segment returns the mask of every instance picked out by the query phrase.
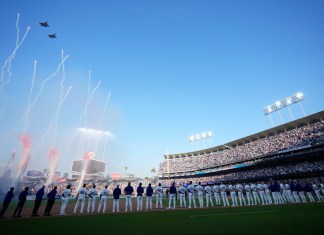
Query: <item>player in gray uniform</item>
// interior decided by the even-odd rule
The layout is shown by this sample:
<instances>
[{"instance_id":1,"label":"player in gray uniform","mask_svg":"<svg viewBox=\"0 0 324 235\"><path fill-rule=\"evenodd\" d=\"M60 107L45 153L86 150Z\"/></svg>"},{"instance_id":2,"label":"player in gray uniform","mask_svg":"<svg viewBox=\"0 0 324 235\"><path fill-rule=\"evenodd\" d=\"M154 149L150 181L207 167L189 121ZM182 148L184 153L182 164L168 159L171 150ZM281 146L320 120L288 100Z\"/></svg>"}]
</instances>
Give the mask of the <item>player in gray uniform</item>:
<instances>
[{"instance_id":1,"label":"player in gray uniform","mask_svg":"<svg viewBox=\"0 0 324 235\"><path fill-rule=\"evenodd\" d=\"M199 182L197 187L196 188L196 189L198 193L198 197L200 208L203 208L203 193L204 189L201 185L201 182Z\"/></svg>"},{"instance_id":2,"label":"player in gray uniform","mask_svg":"<svg viewBox=\"0 0 324 235\"><path fill-rule=\"evenodd\" d=\"M180 201L180 208L183 208L184 207L185 209L186 205L185 194L187 190L186 187L185 188L181 182L179 189L178 187L178 189Z\"/></svg>"},{"instance_id":3,"label":"player in gray uniform","mask_svg":"<svg viewBox=\"0 0 324 235\"><path fill-rule=\"evenodd\" d=\"M100 196L100 201L98 209L98 213L100 212L101 206L103 203L103 208L102 212L105 213L106 211L106 205L109 194L108 184L107 186L106 184L105 189L102 190Z\"/></svg>"},{"instance_id":4,"label":"player in gray uniform","mask_svg":"<svg viewBox=\"0 0 324 235\"><path fill-rule=\"evenodd\" d=\"M245 184L245 186L244 186L247 199L248 203L247 205L250 206L250 205L254 205L253 197L252 196L251 192L251 188L249 184Z\"/></svg>"},{"instance_id":5,"label":"player in gray uniform","mask_svg":"<svg viewBox=\"0 0 324 235\"><path fill-rule=\"evenodd\" d=\"M245 204L246 206L246 202L243 194L243 187L242 185L238 183L235 187L236 187L236 189L238 192L238 196L240 204L241 207L242 205L242 201L244 206Z\"/></svg>"},{"instance_id":6,"label":"player in gray uniform","mask_svg":"<svg viewBox=\"0 0 324 235\"><path fill-rule=\"evenodd\" d=\"M63 197L61 197L62 201L62 205L60 211L60 215L66 215L65 212L66 207L68 203L69 199L71 195L71 185L67 185L66 189L64 190L63 191L61 196Z\"/></svg>"},{"instance_id":7,"label":"player in gray uniform","mask_svg":"<svg viewBox=\"0 0 324 235\"><path fill-rule=\"evenodd\" d=\"M83 184L83 187L79 189L79 190L76 197L76 201L77 201L75 206L74 209L74 214L76 214L77 209L80 203L81 203L80 215L81 214L83 214L85 201L85 198L88 192L87 187L86 189L86 184Z\"/></svg>"},{"instance_id":8,"label":"player in gray uniform","mask_svg":"<svg viewBox=\"0 0 324 235\"><path fill-rule=\"evenodd\" d=\"M157 210L160 203L160 209L164 208L163 207L162 202L163 193L163 189L161 185L161 184L160 182L156 188L155 187L156 203L156 208Z\"/></svg>"},{"instance_id":9,"label":"player in gray uniform","mask_svg":"<svg viewBox=\"0 0 324 235\"><path fill-rule=\"evenodd\" d=\"M93 184L93 188L89 190L89 194L87 195L89 195L88 202L87 213L90 213L90 206L91 208L91 213L94 214L95 206L95 204L96 198L98 194L98 189L97 191L96 186L97 185Z\"/></svg>"},{"instance_id":10,"label":"player in gray uniform","mask_svg":"<svg viewBox=\"0 0 324 235\"><path fill-rule=\"evenodd\" d=\"M223 202L224 207L229 206L229 203L228 198L226 192L226 186L222 183L219 187L221 191L221 194Z\"/></svg>"},{"instance_id":11,"label":"player in gray uniform","mask_svg":"<svg viewBox=\"0 0 324 235\"><path fill-rule=\"evenodd\" d=\"M210 202L212 207L214 207L212 199L212 189L208 184L205 188L206 198L206 207L209 207L209 202Z\"/></svg>"},{"instance_id":12,"label":"player in gray uniform","mask_svg":"<svg viewBox=\"0 0 324 235\"><path fill-rule=\"evenodd\" d=\"M212 189L213 189L213 191L216 203L216 206L220 206L221 205L220 198L220 193L219 186L216 184L215 184Z\"/></svg>"},{"instance_id":13,"label":"player in gray uniform","mask_svg":"<svg viewBox=\"0 0 324 235\"><path fill-rule=\"evenodd\" d=\"M194 208L196 208L195 193L195 188L192 183L192 181L190 181L188 187L187 186L188 191L189 205L188 209L189 208L191 208L191 202L193 202Z\"/></svg>"}]
</instances>

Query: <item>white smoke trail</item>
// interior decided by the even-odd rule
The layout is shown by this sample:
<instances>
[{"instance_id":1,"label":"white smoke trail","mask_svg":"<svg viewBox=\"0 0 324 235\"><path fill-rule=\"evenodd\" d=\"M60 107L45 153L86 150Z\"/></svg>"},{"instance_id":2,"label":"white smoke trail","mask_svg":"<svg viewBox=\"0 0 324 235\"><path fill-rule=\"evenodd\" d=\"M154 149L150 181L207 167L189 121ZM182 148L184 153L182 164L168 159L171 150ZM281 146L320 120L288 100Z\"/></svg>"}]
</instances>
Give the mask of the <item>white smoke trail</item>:
<instances>
[{"instance_id":1,"label":"white smoke trail","mask_svg":"<svg viewBox=\"0 0 324 235\"><path fill-rule=\"evenodd\" d=\"M28 104L30 104L32 92L33 92L33 89L36 78L36 68L37 62L35 59L34 64L33 77L31 87L28 98Z\"/></svg>"},{"instance_id":2,"label":"white smoke trail","mask_svg":"<svg viewBox=\"0 0 324 235\"><path fill-rule=\"evenodd\" d=\"M19 31L20 33L19 27L19 23L20 13L18 13L16 23L17 32L16 43L16 48L18 46L19 42Z\"/></svg>"},{"instance_id":3,"label":"white smoke trail","mask_svg":"<svg viewBox=\"0 0 324 235\"><path fill-rule=\"evenodd\" d=\"M58 108L62 102L65 98L63 97L64 87L65 77L66 79L65 72L64 56L64 52L62 49L62 79L60 85L60 94L58 104ZM61 112L60 108L56 111L58 111L55 121L55 123L53 129L53 135L52 139L54 142L54 140L56 136L56 132L58 128L58 122Z\"/></svg>"},{"instance_id":4,"label":"white smoke trail","mask_svg":"<svg viewBox=\"0 0 324 235\"><path fill-rule=\"evenodd\" d=\"M72 88L71 86L70 86L62 99L62 100L59 104L56 111L53 116L53 117L45 133L35 148L35 151L39 148L46 138L51 130L54 123L55 123L59 116L61 108L66 98L69 94Z\"/></svg>"},{"instance_id":5,"label":"white smoke trail","mask_svg":"<svg viewBox=\"0 0 324 235\"><path fill-rule=\"evenodd\" d=\"M35 96L32 102L28 104L27 108L24 113L25 123L23 133L26 132L28 124L29 115L33 106L35 105L43 91L47 82L51 79L56 76L65 60L70 56L67 55L58 66L57 70L44 80L42 81L41 86L38 92Z\"/></svg>"},{"instance_id":6,"label":"white smoke trail","mask_svg":"<svg viewBox=\"0 0 324 235\"><path fill-rule=\"evenodd\" d=\"M35 59L34 64L34 70L33 75L32 82L28 97L27 102L27 108L25 114L26 114L25 117L24 129L23 134L26 131L27 127L27 125L29 117L27 114L30 112L31 106L30 107L31 98L33 91L34 85L36 78L36 68L37 62Z\"/></svg>"},{"instance_id":7,"label":"white smoke trail","mask_svg":"<svg viewBox=\"0 0 324 235\"><path fill-rule=\"evenodd\" d=\"M12 75L11 68L12 62L14 59L16 55L18 49L20 48L24 41L31 27L29 26L25 32L25 33L21 41L19 43L19 18L20 14L18 13L16 24L17 32L16 42L16 46L13 51L5 61L1 68L0 90L1 91L3 90L5 86L6 86L10 83ZM5 80L5 68L8 75L8 76L7 80Z\"/></svg>"},{"instance_id":8,"label":"white smoke trail","mask_svg":"<svg viewBox=\"0 0 324 235\"><path fill-rule=\"evenodd\" d=\"M108 96L106 100L106 102L104 108L104 109L100 118L99 123L99 129L101 129L101 126L104 116L105 115L109 100L110 100L111 92L110 93L109 91Z\"/></svg>"},{"instance_id":9,"label":"white smoke trail","mask_svg":"<svg viewBox=\"0 0 324 235\"><path fill-rule=\"evenodd\" d=\"M102 122L105 115L109 100L110 100L111 92L110 93L109 91L108 96L106 100L102 114L99 121L99 127L97 128L101 129ZM96 142L95 152L97 152L98 148L98 139ZM105 139L105 145L106 143L106 137ZM105 149L105 146L104 147Z\"/></svg>"}]
</instances>

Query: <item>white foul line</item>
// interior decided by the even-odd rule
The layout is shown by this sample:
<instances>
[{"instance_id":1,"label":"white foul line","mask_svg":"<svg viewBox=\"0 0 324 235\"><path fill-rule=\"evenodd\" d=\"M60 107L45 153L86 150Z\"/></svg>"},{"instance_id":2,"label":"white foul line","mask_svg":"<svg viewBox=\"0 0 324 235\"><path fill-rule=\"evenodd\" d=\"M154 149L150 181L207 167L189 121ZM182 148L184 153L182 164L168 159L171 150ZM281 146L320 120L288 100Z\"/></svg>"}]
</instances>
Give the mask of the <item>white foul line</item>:
<instances>
[{"instance_id":1,"label":"white foul line","mask_svg":"<svg viewBox=\"0 0 324 235\"><path fill-rule=\"evenodd\" d=\"M267 211L263 211L247 212L243 212L231 213L211 214L201 215L197 215L189 216L190 218L199 217L215 216L224 215L232 215L247 214L265 213L275 212L279 210L269 210Z\"/></svg>"}]
</instances>

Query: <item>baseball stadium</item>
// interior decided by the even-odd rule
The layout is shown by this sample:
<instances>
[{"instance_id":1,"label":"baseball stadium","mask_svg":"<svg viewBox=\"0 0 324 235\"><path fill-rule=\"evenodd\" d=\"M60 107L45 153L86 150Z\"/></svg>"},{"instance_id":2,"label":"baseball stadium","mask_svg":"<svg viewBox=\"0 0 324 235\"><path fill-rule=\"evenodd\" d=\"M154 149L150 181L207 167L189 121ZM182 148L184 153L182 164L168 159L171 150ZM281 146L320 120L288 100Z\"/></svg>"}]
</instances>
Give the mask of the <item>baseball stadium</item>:
<instances>
[{"instance_id":1,"label":"baseball stadium","mask_svg":"<svg viewBox=\"0 0 324 235\"><path fill-rule=\"evenodd\" d=\"M255 0L157 1L57 1L52 3L35 1L3 0L0 4L0 60L1 66L0 89L0 222L1 234L148 234L306 234L324 234L322 223L324 216L324 72L323 68L324 54L324 6L323 1L276 1L264 2Z\"/></svg>"}]
</instances>

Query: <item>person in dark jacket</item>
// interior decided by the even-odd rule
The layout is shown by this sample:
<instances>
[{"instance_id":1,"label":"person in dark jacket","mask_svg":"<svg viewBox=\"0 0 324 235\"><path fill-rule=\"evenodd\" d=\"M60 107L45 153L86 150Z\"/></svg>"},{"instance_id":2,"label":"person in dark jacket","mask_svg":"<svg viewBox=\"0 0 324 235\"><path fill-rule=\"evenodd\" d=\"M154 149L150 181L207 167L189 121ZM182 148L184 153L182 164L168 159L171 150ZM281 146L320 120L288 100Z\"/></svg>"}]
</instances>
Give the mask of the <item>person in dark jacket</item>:
<instances>
[{"instance_id":1,"label":"person in dark jacket","mask_svg":"<svg viewBox=\"0 0 324 235\"><path fill-rule=\"evenodd\" d=\"M29 187L25 187L24 191L22 191L19 195L19 199L18 197L19 201L18 204L14 212L13 218L14 217L21 217L21 212L23 208L26 201L27 195L28 195L28 191ZM18 215L17 213L18 211Z\"/></svg>"},{"instance_id":2,"label":"person in dark jacket","mask_svg":"<svg viewBox=\"0 0 324 235\"><path fill-rule=\"evenodd\" d=\"M45 186L41 186L43 187L39 189L36 194L35 202L32 214L32 216L40 216L37 213L43 199L43 198L45 191Z\"/></svg>"},{"instance_id":3,"label":"person in dark jacket","mask_svg":"<svg viewBox=\"0 0 324 235\"><path fill-rule=\"evenodd\" d=\"M146 210L151 209L152 211L152 203L153 189L151 185L151 183L149 183L148 187L146 189Z\"/></svg>"},{"instance_id":4,"label":"person in dark jacket","mask_svg":"<svg viewBox=\"0 0 324 235\"><path fill-rule=\"evenodd\" d=\"M176 200L175 195L176 197L177 191L175 186L175 182L173 182L169 190L169 195L170 193L169 200L169 205L168 209L171 209L171 203L173 200L173 209L175 209L176 205Z\"/></svg>"},{"instance_id":5,"label":"person in dark jacket","mask_svg":"<svg viewBox=\"0 0 324 235\"><path fill-rule=\"evenodd\" d=\"M124 190L126 196L125 211L126 213L128 209L129 206L131 212L132 210L132 194L134 190L132 186L131 187L131 182L129 182L127 187Z\"/></svg>"},{"instance_id":6,"label":"person in dark jacket","mask_svg":"<svg viewBox=\"0 0 324 235\"><path fill-rule=\"evenodd\" d=\"M113 198L114 196L113 203L113 211L111 212L119 212L119 198L121 194L121 188L120 190L119 185L117 185L117 186L113 191Z\"/></svg>"},{"instance_id":7,"label":"person in dark jacket","mask_svg":"<svg viewBox=\"0 0 324 235\"><path fill-rule=\"evenodd\" d=\"M51 216L50 212L55 202L55 200L57 192L57 187L55 186L47 195L47 204L45 210L44 216Z\"/></svg>"},{"instance_id":8,"label":"person in dark jacket","mask_svg":"<svg viewBox=\"0 0 324 235\"><path fill-rule=\"evenodd\" d=\"M13 191L14 191L14 187L11 187L9 191L7 193L5 197L3 202L3 206L0 213L0 218L4 218L3 216L7 209L11 201L14 196Z\"/></svg>"},{"instance_id":9,"label":"person in dark jacket","mask_svg":"<svg viewBox=\"0 0 324 235\"><path fill-rule=\"evenodd\" d=\"M139 186L137 188L137 211L142 211L143 197L144 190L142 186L142 183L139 183Z\"/></svg>"}]
</instances>

